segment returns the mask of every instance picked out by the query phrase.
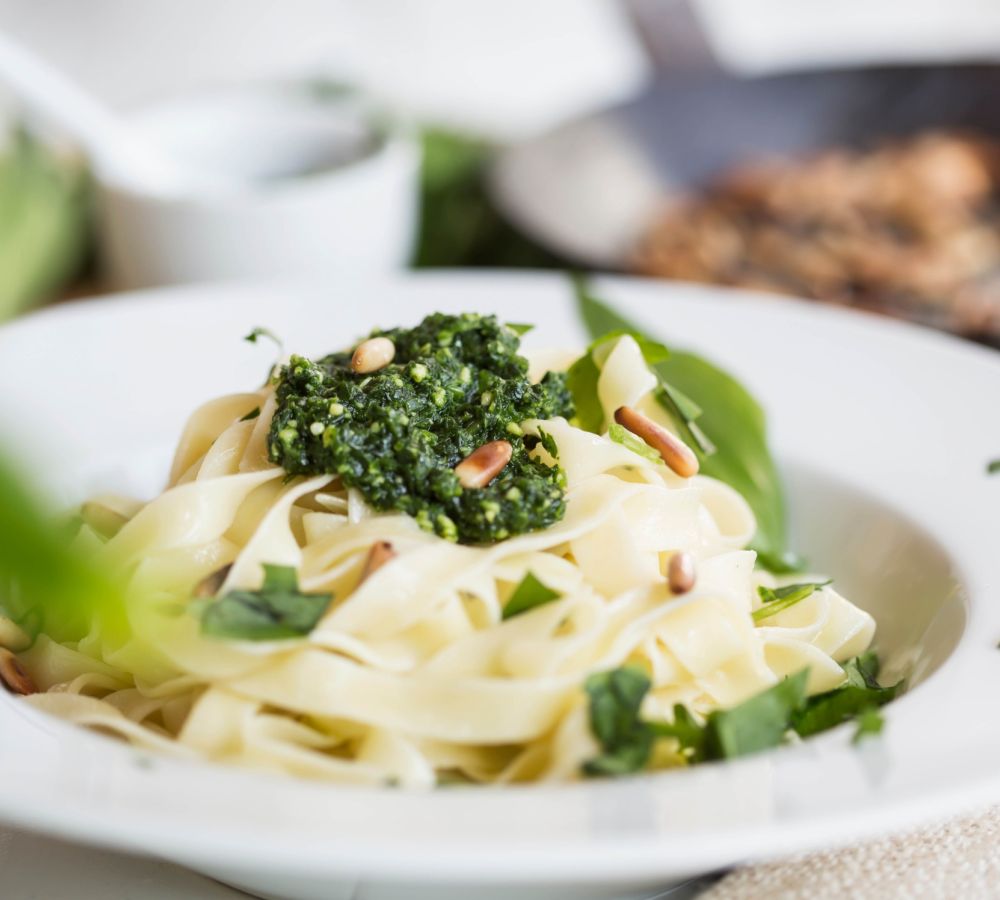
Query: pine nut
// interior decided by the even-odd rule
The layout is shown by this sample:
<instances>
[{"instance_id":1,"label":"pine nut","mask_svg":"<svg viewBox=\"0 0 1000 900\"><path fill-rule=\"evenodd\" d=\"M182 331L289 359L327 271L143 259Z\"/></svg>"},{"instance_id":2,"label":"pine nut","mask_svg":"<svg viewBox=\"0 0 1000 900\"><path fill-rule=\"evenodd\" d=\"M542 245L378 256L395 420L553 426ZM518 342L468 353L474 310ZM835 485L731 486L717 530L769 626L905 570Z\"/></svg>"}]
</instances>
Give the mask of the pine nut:
<instances>
[{"instance_id":1,"label":"pine nut","mask_svg":"<svg viewBox=\"0 0 1000 900\"><path fill-rule=\"evenodd\" d=\"M364 566L361 578L361 582L363 582L382 567L396 557L397 555L391 543L383 540L375 542L370 550Z\"/></svg>"},{"instance_id":2,"label":"pine nut","mask_svg":"<svg viewBox=\"0 0 1000 900\"><path fill-rule=\"evenodd\" d=\"M0 648L4 648L15 652L23 650L30 646L31 640L29 636L12 620L4 616L0 616Z\"/></svg>"},{"instance_id":3,"label":"pine nut","mask_svg":"<svg viewBox=\"0 0 1000 900\"><path fill-rule=\"evenodd\" d=\"M667 569L668 586L673 594L683 594L689 592L694 586L696 579L695 561L692 555L685 551L678 551L671 556Z\"/></svg>"},{"instance_id":4,"label":"pine nut","mask_svg":"<svg viewBox=\"0 0 1000 900\"><path fill-rule=\"evenodd\" d=\"M226 579L232 567L232 563L213 572L200 581L193 590L193 597L212 597L216 596Z\"/></svg>"},{"instance_id":5,"label":"pine nut","mask_svg":"<svg viewBox=\"0 0 1000 900\"><path fill-rule=\"evenodd\" d=\"M0 680L7 689L14 694L25 695L36 694L38 690L33 680L23 667L18 658L11 651L4 649L0 649Z\"/></svg>"},{"instance_id":6,"label":"pine nut","mask_svg":"<svg viewBox=\"0 0 1000 900\"><path fill-rule=\"evenodd\" d=\"M512 458L513 446L506 440L496 440L485 444L474 451L453 469L463 488L483 488L498 475Z\"/></svg>"},{"instance_id":7,"label":"pine nut","mask_svg":"<svg viewBox=\"0 0 1000 900\"><path fill-rule=\"evenodd\" d=\"M669 431L638 411L628 406L622 406L615 411L615 421L650 445L659 453L668 467L681 477L688 478L698 473L699 463L696 455L686 444Z\"/></svg>"},{"instance_id":8,"label":"pine nut","mask_svg":"<svg viewBox=\"0 0 1000 900\"><path fill-rule=\"evenodd\" d=\"M377 371L385 367L393 360L396 350L394 343L386 337L376 337L363 341L354 351L351 361L351 369L358 374L365 374Z\"/></svg>"}]
</instances>

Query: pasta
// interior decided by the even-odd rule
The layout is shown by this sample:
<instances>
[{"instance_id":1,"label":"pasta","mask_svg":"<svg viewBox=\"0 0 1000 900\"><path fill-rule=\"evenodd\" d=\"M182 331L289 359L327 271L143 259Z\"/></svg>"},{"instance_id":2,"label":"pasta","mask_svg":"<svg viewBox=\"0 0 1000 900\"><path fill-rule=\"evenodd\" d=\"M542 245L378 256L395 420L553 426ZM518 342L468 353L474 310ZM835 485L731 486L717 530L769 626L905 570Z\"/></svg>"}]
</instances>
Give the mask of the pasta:
<instances>
[{"instance_id":1,"label":"pasta","mask_svg":"<svg viewBox=\"0 0 1000 900\"><path fill-rule=\"evenodd\" d=\"M85 524L77 537L126 584L130 633L124 637L95 628L76 645L60 645L42 636L20 658L42 691L27 701L83 725L102 729L149 750L338 782L427 786L451 776L485 784L572 779L598 748L588 726L584 682L589 674L628 664L643 668L652 683L643 712L669 721L678 702L700 717L738 703L806 668L809 694L831 690L844 682L842 663L867 649L874 635L874 620L827 584L791 607L756 622L751 613L762 605L756 588L775 579L754 569L754 515L737 491L707 476L681 477L653 458L559 418L521 422L525 433L551 437L559 459L542 443L532 453L565 472L566 516L549 527L483 546L455 543L421 528L411 515L373 510L359 491L328 475L291 477L268 459L267 438L277 403L273 386L210 401L193 414L179 442L166 489L148 503L103 499L126 523L107 541ZM292 567L305 594L333 594L333 601L309 634L270 640L222 640L205 633L192 609L194 587L228 566L218 593L261 588L265 565ZM635 339L618 338L603 360L596 391L607 421L628 404L669 429L671 423L654 398L655 383ZM511 595L529 573L557 597L517 616L503 617ZM671 557L689 552L698 568L691 590L675 595L665 578ZM393 558L366 576L370 552L381 541L392 545Z\"/></svg>"}]
</instances>

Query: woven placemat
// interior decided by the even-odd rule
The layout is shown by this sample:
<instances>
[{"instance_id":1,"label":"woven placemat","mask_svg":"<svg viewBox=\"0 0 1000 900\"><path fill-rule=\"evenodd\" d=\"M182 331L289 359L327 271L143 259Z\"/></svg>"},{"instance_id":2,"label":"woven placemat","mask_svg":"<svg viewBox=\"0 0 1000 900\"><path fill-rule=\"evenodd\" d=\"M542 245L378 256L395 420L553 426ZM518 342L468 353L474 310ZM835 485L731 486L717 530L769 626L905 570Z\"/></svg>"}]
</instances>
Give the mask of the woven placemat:
<instances>
[{"instance_id":1,"label":"woven placemat","mask_svg":"<svg viewBox=\"0 0 1000 900\"><path fill-rule=\"evenodd\" d=\"M956 898L963 900L993 900L1000 897L1000 806L909 833L873 840L843 849L804 855L777 862L759 864L737 869L699 896L699 900L748 900L755 897L771 900L892 900L896 899L937 900Z\"/></svg>"}]
</instances>

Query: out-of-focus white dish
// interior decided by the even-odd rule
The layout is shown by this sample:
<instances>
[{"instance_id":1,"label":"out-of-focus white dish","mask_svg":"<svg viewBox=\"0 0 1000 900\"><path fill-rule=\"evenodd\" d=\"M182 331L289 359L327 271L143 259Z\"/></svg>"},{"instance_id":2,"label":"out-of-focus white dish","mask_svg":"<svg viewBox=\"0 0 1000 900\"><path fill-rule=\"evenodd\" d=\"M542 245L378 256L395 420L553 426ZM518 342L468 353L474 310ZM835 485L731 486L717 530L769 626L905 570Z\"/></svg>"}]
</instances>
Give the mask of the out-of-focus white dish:
<instances>
[{"instance_id":1,"label":"out-of-focus white dish","mask_svg":"<svg viewBox=\"0 0 1000 900\"><path fill-rule=\"evenodd\" d=\"M266 895L301 898L603 897L651 889L662 882L741 861L851 841L1000 797L1000 718L995 712L1000 614L996 536L1000 531L1000 482L985 475L984 461L1000 453L1000 418L991 413L990 397L1000 396L1000 358L993 352L909 326L783 300L661 283L609 279L598 285L605 297L667 342L695 348L731 369L762 399L770 415L773 443L787 468L796 544L879 619L879 647L892 666L913 668L912 690L887 708L884 736L853 747L849 725L801 744L743 760L614 781L555 786L439 790L431 793L343 788L155 758L44 716L0 695L0 766L12 776L0 785L0 818L68 838L155 853ZM415 322L430 310L499 312L508 320L538 323L526 341L532 346L584 344L567 285L558 277L454 274L376 280L345 276L323 288L240 286L178 289L42 312L0 331L0 437L77 496L100 485L150 492L164 473L170 448L189 409L204 398L258 383L273 350L239 340L254 325L266 325L285 337L286 347L313 354L342 346L372 326Z\"/></svg>"},{"instance_id":2,"label":"out-of-focus white dish","mask_svg":"<svg viewBox=\"0 0 1000 900\"><path fill-rule=\"evenodd\" d=\"M328 278L345 269L384 272L403 267L409 261L415 235L419 184L419 150L404 134L386 131L360 103L350 98L323 98L296 86L263 86L193 94L140 109L133 119L141 132L197 177L190 190L129 179L114 171L97 170L100 247L109 282L119 290L240 277L271 279L289 277Z\"/></svg>"}]
</instances>

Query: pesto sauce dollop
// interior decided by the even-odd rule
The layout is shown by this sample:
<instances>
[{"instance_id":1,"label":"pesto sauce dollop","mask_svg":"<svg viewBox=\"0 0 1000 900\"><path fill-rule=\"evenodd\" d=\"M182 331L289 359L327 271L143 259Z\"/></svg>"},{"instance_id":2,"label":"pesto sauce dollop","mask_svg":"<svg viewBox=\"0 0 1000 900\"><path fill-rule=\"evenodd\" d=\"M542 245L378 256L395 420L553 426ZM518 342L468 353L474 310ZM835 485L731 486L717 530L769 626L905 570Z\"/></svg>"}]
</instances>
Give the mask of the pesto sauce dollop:
<instances>
[{"instance_id":1,"label":"pesto sauce dollop","mask_svg":"<svg viewBox=\"0 0 1000 900\"><path fill-rule=\"evenodd\" d=\"M346 486L357 488L372 507L381 510L398 510L415 517L422 528L463 543L486 544L551 525L565 515L564 474L529 454L539 440L523 434L520 422L574 414L564 374L548 372L538 385L527 380L528 361L518 354L518 333L489 316L466 314L454 316L437 313L429 316L414 328L371 332L391 339L397 348L393 362L372 374L355 374L350 368L350 352L332 354L316 361L294 355L277 375L277 408L269 434L269 457L292 475L338 474ZM510 462L486 488L463 489L453 467L482 444L501 438L510 442L514 451Z\"/></svg>"}]
</instances>

